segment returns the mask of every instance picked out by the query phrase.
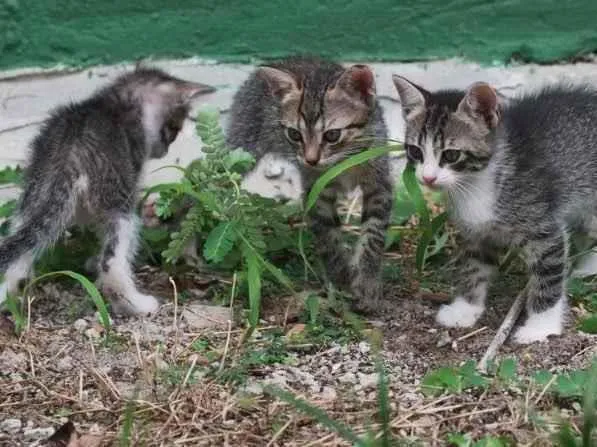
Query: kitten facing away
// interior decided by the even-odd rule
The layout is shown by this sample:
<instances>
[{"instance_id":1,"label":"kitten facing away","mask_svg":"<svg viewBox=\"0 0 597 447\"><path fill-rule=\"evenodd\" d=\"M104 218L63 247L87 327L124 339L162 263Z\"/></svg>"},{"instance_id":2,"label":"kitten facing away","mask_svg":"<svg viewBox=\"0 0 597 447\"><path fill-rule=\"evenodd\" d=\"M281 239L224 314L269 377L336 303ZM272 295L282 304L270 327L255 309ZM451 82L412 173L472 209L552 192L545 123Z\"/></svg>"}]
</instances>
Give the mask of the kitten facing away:
<instances>
[{"instance_id":1,"label":"kitten facing away","mask_svg":"<svg viewBox=\"0 0 597 447\"><path fill-rule=\"evenodd\" d=\"M325 60L306 57L295 57L258 68L239 89L233 101L227 136L229 146L242 148L253 153L258 160L267 153L279 154L295 162L300 171L304 189L307 193L319 176L328 168L351 156L377 144L383 144L388 136L382 113L376 99L374 75L370 68L361 64L346 68ZM385 236L392 207L392 186L389 174L389 161L387 157L381 157L345 172L322 193L310 217L318 251L325 264L328 276L336 285L348 287L359 300L357 306L364 310L374 309L381 290L380 272ZM353 189L359 185L363 194L362 233L352 254L343 244L340 229L340 221L336 208L339 194Z\"/></svg>"},{"instance_id":2,"label":"kitten facing away","mask_svg":"<svg viewBox=\"0 0 597 447\"><path fill-rule=\"evenodd\" d=\"M198 95L215 91L213 87L176 78L160 70L151 68L141 68L123 75L85 100L57 108L52 112L31 144L31 152L24 178L24 190L20 198L11 234L0 242L0 272L4 273L4 282L0 287L0 303L6 299L7 294L16 292L21 281L30 275L33 262L40 253L57 241L69 226L80 223L93 223L103 231L103 245L97 268L101 287L121 299L128 311L135 313L148 313L157 310L159 303L155 297L141 293L135 285L131 265L137 245L137 219L134 212L141 173L146 160L164 156L177 136L189 111L191 100Z\"/></svg>"},{"instance_id":3,"label":"kitten facing away","mask_svg":"<svg viewBox=\"0 0 597 447\"><path fill-rule=\"evenodd\" d=\"M394 76L394 82L401 100L406 126L405 144L409 162L415 165L417 177L422 184L445 191L450 212L463 238L463 263L456 297L451 304L442 306L435 319L446 327L466 327L474 325L484 310L489 279L496 268L498 249L506 247L520 247L525 255L530 277L526 286L527 319L514 335L515 342L528 343L544 340L550 335L562 333L567 306L565 290L569 231L580 231L595 235L591 222L597 195L597 101L597 91L590 86L554 85L503 102L490 85L476 82L465 91L445 91L429 92L402 77Z\"/></svg>"}]
</instances>

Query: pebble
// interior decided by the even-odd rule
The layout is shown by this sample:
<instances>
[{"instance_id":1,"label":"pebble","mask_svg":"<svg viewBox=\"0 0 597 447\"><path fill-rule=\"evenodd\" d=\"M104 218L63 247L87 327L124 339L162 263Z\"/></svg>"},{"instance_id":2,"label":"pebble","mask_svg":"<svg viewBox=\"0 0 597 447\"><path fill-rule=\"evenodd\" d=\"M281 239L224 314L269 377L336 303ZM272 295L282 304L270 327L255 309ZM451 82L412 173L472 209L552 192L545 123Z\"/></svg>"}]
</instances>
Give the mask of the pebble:
<instances>
[{"instance_id":1,"label":"pebble","mask_svg":"<svg viewBox=\"0 0 597 447\"><path fill-rule=\"evenodd\" d=\"M323 400L330 401L335 400L337 396L337 394L334 388L328 386L324 386L319 394Z\"/></svg>"},{"instance_id":2,"label":"pebble","mask_svg":"<svg viewBox=\"0 0 597 447\"><path fill-rule=\"evenodd\" d=\"M355 374L352 372L348 372L337 378L339 382L343 384L353 384L357 383L357 379Z\"/></svg>"},{"instance_id":3,"label":"pebble","mask_svg":"<svg viewBox=\"0 0 597 447\"><path fill-rule=\"evenodd\" d=\"M87 328L89 324L88 323L86 320L81 318L81 319L76 320L73 324L74 327L78 332L83 333Z\"/></svg>"},{"instance_id":4,"label":"pebble","mask_svg":"<svg viewBox=\"0 0 597 447\"><path fill-rule=\"evenodd\" d=\"M98 339L102 336L101 335L95 328L92 327L86 330L85 331L85 335L90 339Z\"/></svg>"},{"instance_id":5,"label":"pebble","mask_svg":"<svg viewBox=\"0 0 597 447\"><path fill-rule=\"evenodd\" d=\"M376 374L368 374L358 373L358 384L360 389L364 389L376 386L378 381L378 375Z\"/></svg>"},{"instance_id":6,"label":"pebble","mask_svg":"<svg viewBox=\"0 0 597 447\"><path fill-rule=\"evenodd\" d=\"M22 426L22 423L20 419L7 419L1 422L0 423L0 431L3 432L14 435L20 431Z\"/></svg>"},{"instance_id":7,"label":"pebble","mask_svg":"<svg viewBox=\"0 0 597 447\"><path fill-rule=\"evenodd\" d=\"M358 347L359 351L363 354L368 354L370 351L370 347L369 343L362 341L358 344Z\"/></svg>"},{"instance_id":8,"label":"pebble","mask_svg":"<svg viewBox=\"0 0 597 447\"><path fill-rule=\"evenodd\" d=\"M53 435L56 430L52 427L48 427L46 428L36 428L26 429L23 434L25 440L32 441L38 440L45 439Z\"/></svg>"}]
</instances>

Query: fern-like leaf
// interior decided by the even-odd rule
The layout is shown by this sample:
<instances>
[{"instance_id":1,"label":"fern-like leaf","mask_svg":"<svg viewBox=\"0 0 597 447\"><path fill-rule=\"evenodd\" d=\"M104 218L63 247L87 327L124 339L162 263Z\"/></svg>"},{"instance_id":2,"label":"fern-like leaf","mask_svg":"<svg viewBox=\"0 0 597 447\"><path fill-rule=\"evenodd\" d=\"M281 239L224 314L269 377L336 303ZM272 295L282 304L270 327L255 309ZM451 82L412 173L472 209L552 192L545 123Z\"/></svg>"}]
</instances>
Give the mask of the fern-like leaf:
<instances>
[{"instance_id":1,"label":"fern-like leaf","mask_svg":"<svg viewBox=\"0 0 597 447\"><path fill-rule=\"evenodd\" d=\"M209 234L205 243L203 251L204 256L207 261L218 263L222 261L227 254L232 250L238 237L236 230L237 223L234 221L228 221L226 222L220 222Z\"/></svg>"}]
</instances>

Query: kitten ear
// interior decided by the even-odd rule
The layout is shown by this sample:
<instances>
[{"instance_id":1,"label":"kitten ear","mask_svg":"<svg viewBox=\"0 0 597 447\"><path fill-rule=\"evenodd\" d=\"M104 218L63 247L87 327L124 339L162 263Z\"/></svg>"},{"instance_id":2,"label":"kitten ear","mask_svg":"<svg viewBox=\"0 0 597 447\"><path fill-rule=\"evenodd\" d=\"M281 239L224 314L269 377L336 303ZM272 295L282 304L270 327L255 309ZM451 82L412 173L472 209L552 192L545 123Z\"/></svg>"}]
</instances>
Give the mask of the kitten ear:
<instances>
[{"instance_id":1,"label":"kitten ear","mask_svg":"<svg viewBox=\"0 0 597 447\"><path fill-rule=\"evenodd\" d=\"M404 118L408 120L413 113L425 109L426 103L425 96L423 93L422 89L405 78L397 75L393 75L392 79L399 96Z\"/></svg>"},{"instance_id":2,"label":"kitten ear","mask_svg":"<svg viewBox=\"0 0 597 447\"><path fill-rule=\"evenodd\" d=\"M463 99L458 107L458 111L466 114L476 120L482 119L488 128L492 129L496 127L499 121L500 113L500 101L494 88L484 82L476 82L469 87Z\"/></svg>"},{"instance_id":3,"label":"kitten ear","mask_svg":"<svg viewBox=\"0 0 597 447\"><path fill-rule=\"evenodd\" d=\"M352 95L358 95L360 99L369 105L372 105L376 95L375 78L373 72L367 65L354 65L346 69L336 83L337 86Z\"/></svg>"},{"instance_id":4,"label":"kitten ear","mask_svg":"<svg viewBox=\"0 0 597 447\"><path fill-rule=\"evenodd\" d=\"M215 92L217 89L214 87L196 82L184 81L180 81L177 87L178 92L180 93L184 102L188 102L198 96Z\"/></svg>"},{"instance_id":5,"label":"kitten ear","mask_svg":"<svg viewBox=\"0 0 597 447\"><path fill-rule=\"evenodd\" d=\"M257 70L257 75L266 81L273 95L282 98L292 91L297 90L295 91L301 90L294 76L288 72L272 67L262 66Z\"/></svg>"}]
</instances>

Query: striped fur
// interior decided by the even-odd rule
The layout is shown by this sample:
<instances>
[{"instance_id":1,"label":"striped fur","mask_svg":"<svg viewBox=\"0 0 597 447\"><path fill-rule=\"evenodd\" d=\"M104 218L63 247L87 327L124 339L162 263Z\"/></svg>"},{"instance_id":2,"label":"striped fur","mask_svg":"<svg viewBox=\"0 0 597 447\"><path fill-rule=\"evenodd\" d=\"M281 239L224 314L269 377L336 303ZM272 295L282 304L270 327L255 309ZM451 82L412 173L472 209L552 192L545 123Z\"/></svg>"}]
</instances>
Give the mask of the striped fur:
<instances>
[{"instance_id":1,"label":"striped fur","mask_svg":"<svg viewBox=\"0 0 597 447\"><path fill-rule=\"evenodd\" d=\"M387 132L381 110L375 98L374 75L368 67L359 65L346 68L334 63L314 58L292 58L257 69L234 96L228 133L228 143L252 152L258 159L270 152L281 154L296 162L301 173L305 192L309 191L316 180L326 169L376 144L385 143ZM310 216L310 225L316 238L316 247L325 265L328 277L338 286L348 288L358 299L358 306L362 311L374 308L381 291L381 264L386 230L389 222L392 204L392 186L389 175L389 161L387 157L381 157L342 174L321 195ZM343 194L359 186L363 194L363 232L354 250L344 246L337 209L337 199Z\"/></svg>"},{"instance_id":2,"label":"striped fur","mask_svg":"<svg viewBox=\"0 0 597 447\"><path fill-rule=\"evenodd\" d=\"M421 182L444 191L452 218L461 231L463 255L461 278L454 301L440 309L436 319L441 325L464 327L473 325L483 312L490 278L495 268L498 250L510 247L523 248L530 276L527 286L527 319L514 335L518 343L537 342L562 331L566 307L565 288L567 269L568 233L575 229L595 235L592 216L597 192L597 128L591 124L597 122L597 92L589 86L556 85L504 102L488 84L474 83L467 91L429 92L397 75L394 79L402 103L406 124L406 142L409 153L409 162L415 164L418 178ZM445 160L446 151L456 151Z\"/></svg>"}]
</instances>

